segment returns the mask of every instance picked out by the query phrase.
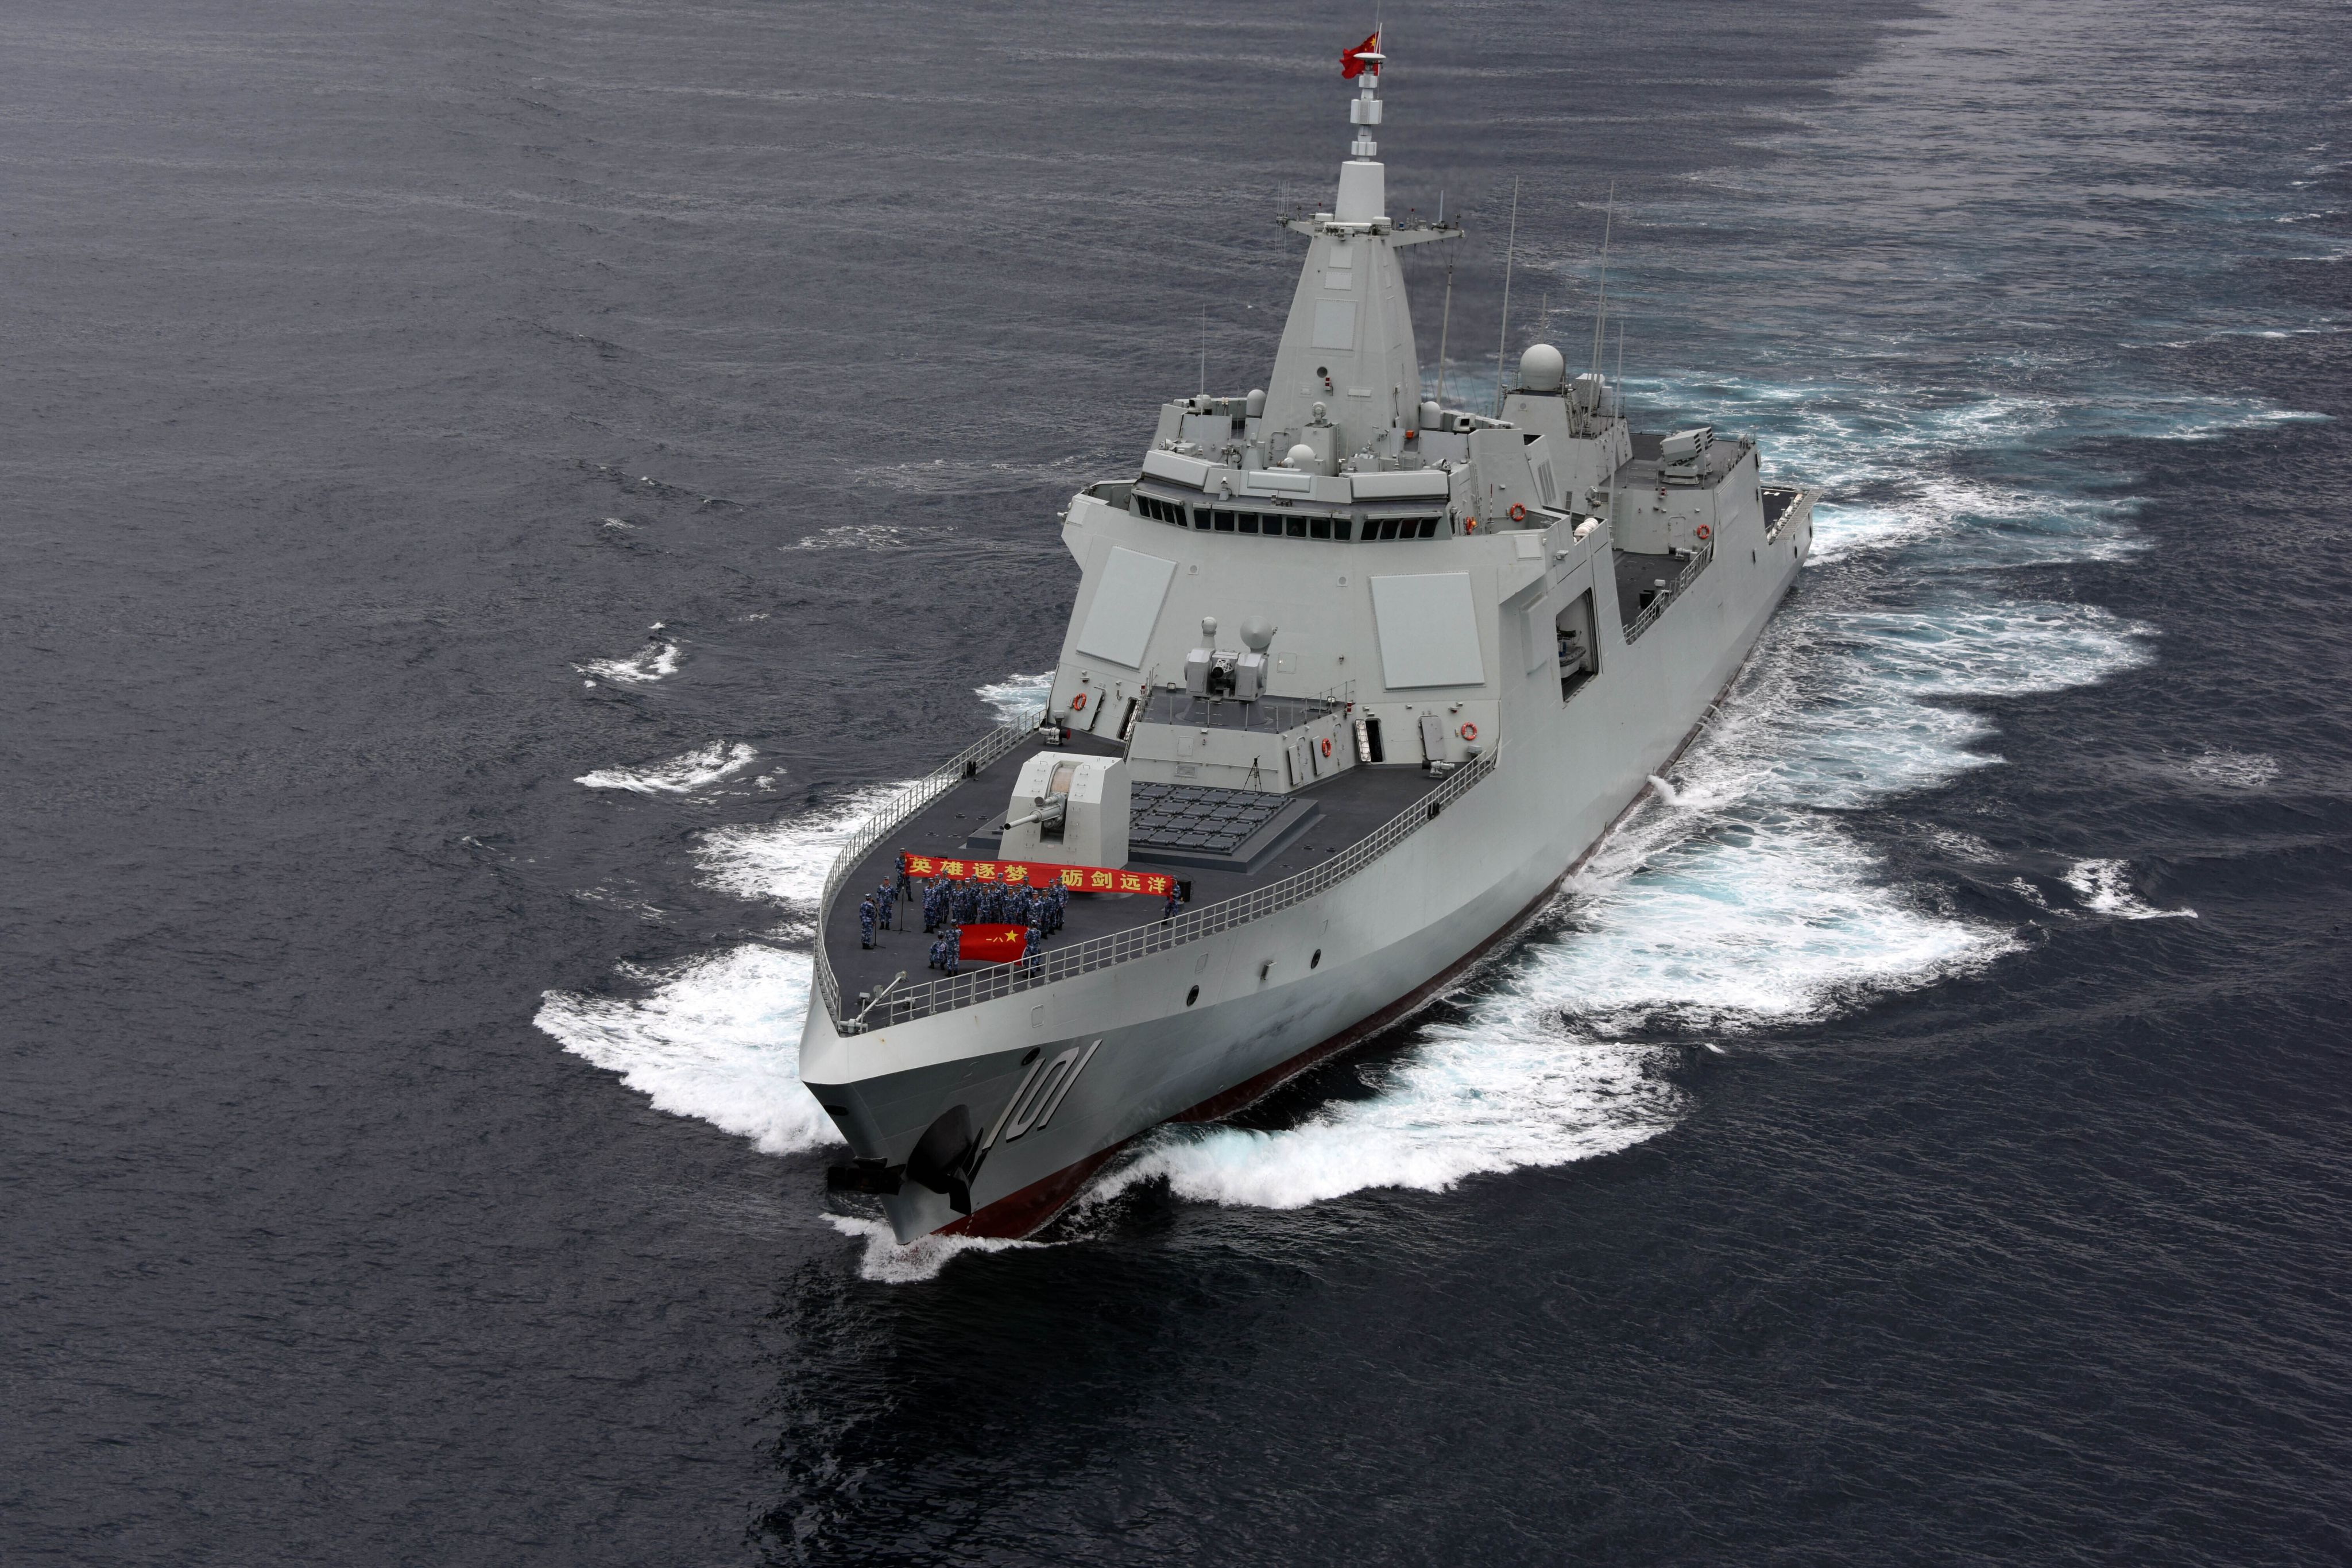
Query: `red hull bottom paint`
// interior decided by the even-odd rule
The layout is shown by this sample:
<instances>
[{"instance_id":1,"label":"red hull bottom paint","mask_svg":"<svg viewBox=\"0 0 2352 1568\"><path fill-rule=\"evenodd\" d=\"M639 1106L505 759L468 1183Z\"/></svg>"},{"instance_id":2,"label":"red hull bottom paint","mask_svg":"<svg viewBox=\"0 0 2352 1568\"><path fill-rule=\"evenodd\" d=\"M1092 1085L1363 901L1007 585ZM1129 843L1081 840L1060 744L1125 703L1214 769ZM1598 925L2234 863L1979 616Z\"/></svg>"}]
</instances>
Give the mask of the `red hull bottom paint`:
<instances>
[{"instance_id":1,"label":"red hull bottom paint","mask_svg":"<svg viewBox=\"0 0 2352 1568\"><path fill-rule=\"evenodd\" d=\"M1239 1112L1311 1068L1383 1032L1429 1003L1499 944L1516 935L1547 905L1565 882L1583 867L1646 797L1655 792L1654 786L1639 792L1585 852L1524 908L1460 959L1412 993L1283 1063L1167 1119L1171 1124L1214 1121ZM1024 1239L1047 1225L1076 1197L1087 1180L1135 1140L1131 1136L940 1228L938 1234L1008 1239ZM1737 674L1658 771L1671 768L1700 732L1738 677Z\"/></svg>"}]
</instances>

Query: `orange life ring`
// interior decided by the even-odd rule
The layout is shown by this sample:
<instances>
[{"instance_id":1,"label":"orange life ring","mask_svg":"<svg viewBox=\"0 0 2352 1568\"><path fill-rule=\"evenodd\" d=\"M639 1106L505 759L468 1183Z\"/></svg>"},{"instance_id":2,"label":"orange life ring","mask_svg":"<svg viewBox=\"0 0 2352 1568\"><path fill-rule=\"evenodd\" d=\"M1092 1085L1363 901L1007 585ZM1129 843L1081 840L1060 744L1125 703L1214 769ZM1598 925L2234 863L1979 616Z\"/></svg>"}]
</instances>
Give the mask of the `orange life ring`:
<instances>
[{"instance_id":1,"label":"orange life ring","mask_svg":"<svg viewBox=\"0 0 2352 1568\"><path fill-rule=\"evenodd\" d=\"M1465 741L1474 741L1478 734L1476 726L1471 722L1465 722L1459 727L1458 736Z\"/></svg>"},{"instance_id":2,"label":"orange life ring","mask_svg":"<svg viewBox=\"0 0 2352 1568\"><path fill-rule=\"evenodd\" d=\"M1075 696L1070 706L1073 712L1083 711L1087 705L1088 694L1083 690Z\"/></svg>"},{"instance_id":3,"label":"orange life ring","mask_svg":"<svg viewBox=\"0 0 2352 1568\"><path fill-rule=\"evenodd\" d=\"M1322 757L1328 758L1332 754L1332 743L1328 737L1321 740L1320 744Z\"/></svg>"},{"instance_id":4,"label":"orange life ring","mask_svg":"<svg viewBox=\"0 0 2352 1568\"><path fill-rule=\"evenodd\" d=\"M1514 504L1509 509L1508 516L1512 521L1524 521L1528 513L1524 504Z\"/></svg>"},{"instance_id":5,"label":"orange life ring","mask_svg":"<svg viewBox=\"0 0 2352 1568\"><path fill-rule=\"evenodd\" d=\"M1695 532L1697 538L1703 541L1711 538L1711 528L1707 525L1702 523L1696 528Z\"/></svg>"},{"instance_id":6,"label":"orange life ring","mask_svg":"<svg viewBox=\"0 0 2352 1568\"><path fill-rule=\"evenodd\" d=\"M1475 533L1477 527L1477 521L1475 517L1465 519L1464 529L1465 533Z\"/></svg>"}]
</instances>

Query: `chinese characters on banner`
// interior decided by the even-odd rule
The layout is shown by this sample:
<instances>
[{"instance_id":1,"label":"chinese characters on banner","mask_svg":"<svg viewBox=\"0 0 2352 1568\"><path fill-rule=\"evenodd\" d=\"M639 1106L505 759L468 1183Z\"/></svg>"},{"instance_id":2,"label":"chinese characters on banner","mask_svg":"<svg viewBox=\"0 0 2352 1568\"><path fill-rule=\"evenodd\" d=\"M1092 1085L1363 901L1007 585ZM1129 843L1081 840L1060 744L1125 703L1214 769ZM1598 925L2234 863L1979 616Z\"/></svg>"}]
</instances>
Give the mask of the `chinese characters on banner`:
<instances>
[{"instance_id":1,"label":"chinese characters on banner","mask_svg":"<svg viewBox=\"0 0 2352 1568\"><path fill-rule=\"evenodd\" d=\"M918 878L972 879L983 883L1043 886L1057 881L1073 892L1132 893L1164 897L1174 889L1176 879L1167 873L1141 873L1108 868L1010 862L982 861L904 852L901 857L908 875Z\"/></svg>"}]
</instances>

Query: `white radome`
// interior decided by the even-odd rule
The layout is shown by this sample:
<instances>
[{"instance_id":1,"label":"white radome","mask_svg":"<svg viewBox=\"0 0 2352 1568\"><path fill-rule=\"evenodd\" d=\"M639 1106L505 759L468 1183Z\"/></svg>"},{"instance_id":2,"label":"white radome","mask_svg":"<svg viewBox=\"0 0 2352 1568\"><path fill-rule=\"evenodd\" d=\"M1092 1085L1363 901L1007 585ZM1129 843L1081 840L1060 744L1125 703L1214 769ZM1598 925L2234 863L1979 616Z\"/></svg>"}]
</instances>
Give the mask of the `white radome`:
<instances>
[{"instance_id":1,"label":"white radome","mask_svg":"<svg viewBox=\"0 0 2352 1568\"><path fill-rule=\"evenodd\" d=\"M1538 343L1531 346L1523 352L1519 364L1521 388L1533 392L1555 392L1561 386L1565 371L1565 359L1557 348L1546 343Z\"/></svg>"}]
</instances>

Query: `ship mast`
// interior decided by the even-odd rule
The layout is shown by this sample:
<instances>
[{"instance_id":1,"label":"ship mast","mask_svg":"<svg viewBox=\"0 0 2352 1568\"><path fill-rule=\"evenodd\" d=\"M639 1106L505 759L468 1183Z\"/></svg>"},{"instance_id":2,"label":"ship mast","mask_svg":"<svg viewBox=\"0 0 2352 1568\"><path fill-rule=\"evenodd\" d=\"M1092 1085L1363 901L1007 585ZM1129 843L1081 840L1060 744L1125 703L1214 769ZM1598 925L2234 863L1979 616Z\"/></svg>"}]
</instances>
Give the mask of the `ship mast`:
<instances>
[{"instance_id":1,"label":"ship mast","mask_svg":"<svg viewBox=\"0 0 2352 1568\"><path fill-rule=\"evenodd\" d=\"M1355 139L1350 147L1351 158L1369 161L1377 155L1377 142L1372 139L1370 128L1381 122L1381 104L1376 95L1379 74L1386 57L1381 51L1384 41L1381 30L1376 26L1372 49L1355 52L1352 57L1360 64L1359 98L1350 107L1350 122L1357 128Z\"/></svg>"}]
</instances>

